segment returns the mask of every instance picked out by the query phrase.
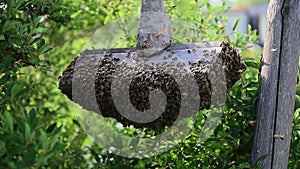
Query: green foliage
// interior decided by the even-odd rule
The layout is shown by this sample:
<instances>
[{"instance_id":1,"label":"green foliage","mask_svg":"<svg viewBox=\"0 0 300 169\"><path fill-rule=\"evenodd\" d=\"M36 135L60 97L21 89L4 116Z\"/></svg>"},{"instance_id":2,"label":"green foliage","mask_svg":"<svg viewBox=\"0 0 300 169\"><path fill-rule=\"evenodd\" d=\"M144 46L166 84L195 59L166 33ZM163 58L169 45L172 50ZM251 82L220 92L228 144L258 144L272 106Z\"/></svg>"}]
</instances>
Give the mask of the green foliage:
<instances>
[{"instance_id":1,"label":"green foliage","mask_svg":"<svg viewBox=\"0 0 300 169\"><path fill-rule=\"evenodd\" d=\"M2 149L1 158L0 162L1 166L6 166L10 168L25 168L33 166L40 167L47 165L50 158L52 158L58 152L62 151L67 145L66 143L59 143L58 140L62 127L58 127L56 123L54 123L44 130L47 126L41 126L44 117L38 117L35 108L29 111L31 112L22 111L22 115L19 117L13 117L9 112L5 112L1 119L3 123L3 127L0 135L1 139Z\"/></svg>"},{"instance_id":2,"label":"green foliage","mask_svg":"<svg viewBox=\"0 0 300 169\"><path fill-rule=\"evenodd\" d=\"M95 31L104 25L125 16L138 14L140 2L136 0L123 1L95 0L8 0L0 2L0 123L0 168L134 168L138 169L145 168L250 168L249 162L254 128L252 122L255 116L255 107L258 93L259 71L260 65L259 56L252 56L246 51L243 55L243 59L248 68L240 81L230 90L222 119L212 136L206 142L200 142L199 138L207 112L201 112L194 125L193 131L180 143L172 149L160 155L145 159L126 158L114 155L108 151L103 155L103 148L95 144L85 133L77 120L73 105L57 88L57 78L66 67L81 51L85 43ZM225 5L225 1L217 7L211 5L206 1L165 0L168 12L175 23L177 21L183 24L173 25L176 31L188 31L194 33L193 39L184 35L175 39L176 43L198 42L203 40L212 41L226 40L243 50L247 49L249 43L255 42L257 38L256 32L249 30L249 34L245 35L236 32L238 20L231 33L225 31L224 23L227 19L225 14L228 9ZM291 169L300 167L299 136L300 89L298 84L290 159ZM125 127L121 132L131 136L138 136L153 131ZM129 37L124 45L133 46L135 37ZM234 33L237 37L234 41L228 38ZM128 27L121 25L125 32ZM110 120L112 124L118 124L114 120Z\"/></svg>"},{"instance_id":3,"label":"green foliage","mask_svg":"<svg viewBox=\"0 0 300 169\"><path fill-rule=\"evenodd\" d=\"M290 149L289 166L291 168L295 169L299 167L300 165L300 152L298 147L300 146L300 83L299 79L300 75L300 73L299 71L297 82L296 94L295 101L295 110L293 123L292 134L291 138L292 138ZM299 68L300 66L300 61L299 63ZM300 69L299 70L300 72Z\"/></svg>"},{"instance_id":4,"label":"green foliage","mask_svg":"<svg viewBox=\"0 0 300 169\"><path fill-rule=\"evenodd\" d=\"M0 51L1 49L0 58L0 111L1 115L0 126L0 164L1 168L37 168L46 167L53 168L77 166L80 168L87 166L87 162L80 156L70 162L70 159L76 154L84 154L84 150L81 149L81 144L76 144L76 142L83 142L86 136L83 134L72 135L72 130L80 130L80 127L74 125L66 120L62 121L65 115L58 114L59 110L68 112L70 108L63 103L56 99L58 94L56 78L50 71L52 65L49 60L51 45L47 44L47 38L51 29L57 29L56 24L66 23L71 17L71 11L67 12L63 12L66 8L67 3L59 0L53 1L27 0L17 1L9 0L0 2ZM69 145L73 141L75 145ZM68 147L74 147L69 150Z\"/></svg>"}]
</instances>

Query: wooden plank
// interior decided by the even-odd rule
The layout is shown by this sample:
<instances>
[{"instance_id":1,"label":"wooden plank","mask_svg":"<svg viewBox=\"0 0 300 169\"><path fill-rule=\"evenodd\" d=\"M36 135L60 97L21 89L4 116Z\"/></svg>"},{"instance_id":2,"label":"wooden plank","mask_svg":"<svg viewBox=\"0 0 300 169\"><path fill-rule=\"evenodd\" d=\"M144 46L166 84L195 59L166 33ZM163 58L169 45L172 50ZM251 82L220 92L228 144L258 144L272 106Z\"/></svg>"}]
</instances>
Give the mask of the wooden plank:
<instances>
[{"instance_id":1,"label":"wooden plank","mask_svg":"<svg viewBox=\"0 0 300 169\"><path fill-rule=\"evenodd\" d=\"M267 15L267 30L263 57L262 61L263 63L261 71L260 86L260 91L257 110L255 130L254 141L252 152L252 157L251 162L253 166L261 156L267 155L265 159L261 163L262 168L270 168L271 164L273 147L273 140L274 126L276 107L276 102L278 86L278 73L280 52L280 47L282 27L282 19L280 11L283 5L284 0L270 0Z\"/></svg>"},{"instance_id":2,"label":"wooden plank","mask_svg":"<svg viewBox=\"0 0 300 169\"><path fill-rule=\"evenodd\" d=\"M300 52L300 0L291 0L285 2L282 12L283 16L283 23L281 55L280 62L279 85L276 120L275 135L274 148L273 161L272 168L280 169L283 168L287 168L288 162L290 143L291 138L292 126L295 98L297 78L298 71L298 67Z\"/></svg>"},{"instance_id":3,"label":"wooden plank","mask_svg":"<svg viewBox=\"0 0 300 169\"><path fill-rule=\"evenodd\" d=\"M253 166L257 160L266 155L266 158L259 165L265 169L272 168L280 169L287 167L292 119L293 115L294 100L298 65L299 53L299 1L297 0L270 0L267 16L267 31L262 62L263 62L261 73L260 86L260 91L257 112L257 116L251 162Z\"/></svg>"}]
</instances>

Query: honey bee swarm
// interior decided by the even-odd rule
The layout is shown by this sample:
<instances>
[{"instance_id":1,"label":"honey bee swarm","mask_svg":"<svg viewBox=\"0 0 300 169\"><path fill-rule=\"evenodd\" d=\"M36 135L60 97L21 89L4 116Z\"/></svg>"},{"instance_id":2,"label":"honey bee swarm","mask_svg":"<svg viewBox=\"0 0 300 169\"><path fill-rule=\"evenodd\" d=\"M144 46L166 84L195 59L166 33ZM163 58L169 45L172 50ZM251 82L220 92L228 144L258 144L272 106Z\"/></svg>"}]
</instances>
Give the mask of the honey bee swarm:
<instances>
[{"instance_id":1,"label":"honey bee swarm","mask_svg":"<svg viewBox=\"0 0 300 169\"><path fill-rule=\"evenodd\" d=\"M97 51L88 53L83 52L82 57L87 55L91 56L79 65L76 64L77 58L68 66L59 79L59 89L72 100L72 80L76 80L77 83L83 87L87 84L89 78L84 76L94 76L95 93L88 91L82 94L82 99L87 101L84 103L79 103L84 109L93 110L99 109L104 117L111 117L116 119L124 125L133 125L138 128L142 128L146 127L158 130L173 124L177 117L180 109L181 99L181 91L179 86L174 78L176 75L183 75L191 72L197 82L199 89L200 99L199 110L211 108L212 87L213 83L208 74L216 67L214 59L219 59L225 74L227 89L230 89L241 77L246 68L242 62L240 56L237 51L226 42L222 42L219 47L220 50L212 49L206 49L202 50L202 59L193 59L192 55L198 52L198 48L186 48L181 51L186 57L192 59L186 59L179 55L180 51L176 50L168 49L168 55L165 55L159 62L153 58L148 58L141 63L141 68L133 65L140 60L135 54L134 50L124 52L121 54L111 51L107 51L102 54L98 54ZM132 71L139 72L131 82L129 88L129 95L131 103L137 110L142 111L148 110L151 107L149 99L149 95L153 90L158 89L162 90L166 96L167 102L165 109L159 118L149 123L139 123L131 121L121 116L114 104L111 91L113 76L118 67L122 66L123 71L121 76L126 77L128 72ZM92 107L89 103L90 95L95 95L98 107ZM165 65L173 66L175 68L171 70L160 68ZM73 71L81 71L84 73L79 73L77 77L73 77ZM123 59L131 59L132 63L124 64ZM117 87L123 87L124 84L118 84ZM117 93L121 98L124 93ZM176 54L179 52L178 56L172 56ZM94 68L96 69L96 73L92 70Z\"/></svg>"}]
</instances>

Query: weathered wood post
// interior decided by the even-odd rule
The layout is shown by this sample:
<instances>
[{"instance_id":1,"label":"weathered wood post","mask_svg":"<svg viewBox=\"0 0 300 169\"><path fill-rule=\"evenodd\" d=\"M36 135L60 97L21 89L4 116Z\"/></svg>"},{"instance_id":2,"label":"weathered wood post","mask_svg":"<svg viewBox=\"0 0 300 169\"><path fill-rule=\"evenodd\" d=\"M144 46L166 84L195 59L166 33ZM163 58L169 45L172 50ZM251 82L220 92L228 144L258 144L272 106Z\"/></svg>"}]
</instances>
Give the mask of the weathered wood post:
<instances>
[{"instance_id":1,"label":"weathered wood post","mask_svg":"<svg viewBox=\"0 0 300 169\"><path fill-rule=\"evenodd\" d=\"M251 161L253 168L258 159L265 157L260 164L264 169L283 169L287 168L288 162L291 135L294 106L294 100L296 89L296 82L298 70L298 65L300 53L300 0L270 0L267 15L267 31L263 57L260 81L260 90L255 129L255 133L252 154L252 159Z\"/></svg>"}]
</instances>

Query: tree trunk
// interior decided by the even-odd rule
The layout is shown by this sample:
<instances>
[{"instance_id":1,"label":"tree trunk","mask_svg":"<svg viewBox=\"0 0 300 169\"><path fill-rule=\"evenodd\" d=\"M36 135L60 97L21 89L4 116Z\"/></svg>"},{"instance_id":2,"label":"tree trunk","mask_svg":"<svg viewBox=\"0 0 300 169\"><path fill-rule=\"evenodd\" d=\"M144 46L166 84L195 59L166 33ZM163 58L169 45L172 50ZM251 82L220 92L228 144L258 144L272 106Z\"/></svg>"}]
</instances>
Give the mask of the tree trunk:
<instances>
[{"instance_id":1,"label":"tree trunk","mask_svg":"<svg viewBox=\"0 0 300 169\"><path fill-rule=\"evenodd\" d=\"M261 72L260 87L260 91L257 112L257 116L251 162L253 167L260 158L262 160L259 165L266 169L272 168L277 169L287 168L288 162L294 107L294 100L296 89L296 82L298 70L298 65L300 53L300 0L270 0L267 16L267 31L264 49L263 63Z\"/></svg>"}]
</instances>

